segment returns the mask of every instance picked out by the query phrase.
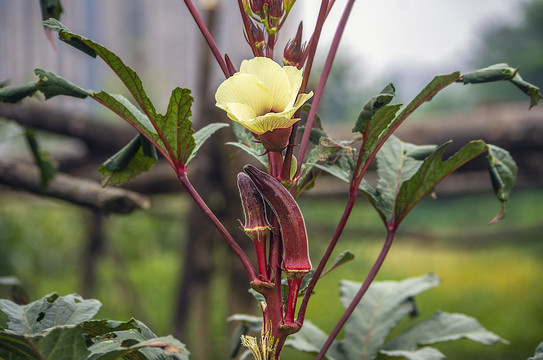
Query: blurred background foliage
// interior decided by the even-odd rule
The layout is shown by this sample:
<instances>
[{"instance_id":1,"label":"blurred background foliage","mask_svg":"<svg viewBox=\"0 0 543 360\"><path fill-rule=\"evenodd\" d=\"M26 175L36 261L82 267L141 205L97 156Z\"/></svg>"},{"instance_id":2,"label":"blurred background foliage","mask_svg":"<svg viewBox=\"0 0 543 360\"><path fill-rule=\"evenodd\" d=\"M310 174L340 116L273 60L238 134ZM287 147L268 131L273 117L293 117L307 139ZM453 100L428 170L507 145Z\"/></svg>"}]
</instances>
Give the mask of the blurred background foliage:
<instances>
[{"instance_id":1,"label":"blurred background foliage","mask_svg":"<svg viewBox=\"0 0 543 360\"><path fill-rule=\"evenodd\" d=\"M527 359L543 337L543 262L543 247L541 214L543 195L541 184L514 190L503 222L490 227L485 224L496 214L498 205L491 193L489 183L487 191L441 196L436 200L426 199L403 223L395 244L378 278L398 280L432 271L441 277L442 285L417 297L422 317L427 317L436 310L465 313L478 319L486 327L512 343L488 348L464 340L438 347L451 359ZM34 299L55 291L63 295L75 292L100 300L104 305L98 317L122 320L135 317L145 322L160 336L171 332L183 248L186 242L190 204L182 193L153 196L153 208L126 216L116 215L103 216L78 207L0 188L0 276L13 275L18 277ZM470 49L469 62L462 65L465 71L499 62L519 66L523 77L538 86L543 86L543 0L524 2L523 20L511 25L494 24L482 34L479 46ZM351 250L356 259L328 275L322 280L310 305L307 317L328 332L343 311L338 297L338 283L340 279L362 280L378 253L384 234L380 220L368 203L360 199L336 252ZM359 71L350 66L357 60L340 54L331 75L320 112L326 121L344 125L348 132L362 104L385 84L358 83ZM228 307L224 299L232 294L228 286L227 271L231 252L223 246L218 246L209 254L215 265L212 282L211 305L212 323L209 343L215 358L225 358L233 325L227 323ZM300 204L306 218L314 264L323 252L341 214L345 199L334 195L301 197ZM426 112L447 111L472 108L482 103L509 100L527 101L521 92L508 84L491 84L474 87L453 86L421 109ZM85 283L82 264L86 260L88 237L98 217L102 219L104 243L96 267L95 287L89 288ZM411 79L391 70L391 81L399 89L412 87ZM284 359L305 359L303 355L286 348ZM198 334L189 334L182 341L189 343ZM337 190L345 195L346 186L340 183ZM256 303L246 313L258 313ZM152 88L160 88L158 82L149 81Z\"/></svg>"}]
</instances>

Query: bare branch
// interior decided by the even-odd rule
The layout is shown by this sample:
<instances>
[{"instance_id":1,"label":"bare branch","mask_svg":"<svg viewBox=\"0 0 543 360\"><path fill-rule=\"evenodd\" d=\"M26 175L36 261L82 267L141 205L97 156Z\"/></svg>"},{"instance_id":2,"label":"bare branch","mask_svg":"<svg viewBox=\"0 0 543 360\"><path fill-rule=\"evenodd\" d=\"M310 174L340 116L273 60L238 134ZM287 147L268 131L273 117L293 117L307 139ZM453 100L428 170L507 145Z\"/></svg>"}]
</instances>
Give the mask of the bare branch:
<instances>
[{"instance_id":1,"label":"bare branch","mask_svg":"<svg viewBox=\"0 0 543 360\"><path fill-rule=\"evenodd\" d=\"M0 160L0 183L36 194L64 200L74 204L86 207L106 213L114 213L127 214L136 209L148 209L150 206L150 199L144 195L118 188L103 188L99 183L86 179L77 178L64 174L57 174L48 187L44 188L40 186L40 179L38 167L17 162L11 162Z\"/></svg>"}]
</instances>

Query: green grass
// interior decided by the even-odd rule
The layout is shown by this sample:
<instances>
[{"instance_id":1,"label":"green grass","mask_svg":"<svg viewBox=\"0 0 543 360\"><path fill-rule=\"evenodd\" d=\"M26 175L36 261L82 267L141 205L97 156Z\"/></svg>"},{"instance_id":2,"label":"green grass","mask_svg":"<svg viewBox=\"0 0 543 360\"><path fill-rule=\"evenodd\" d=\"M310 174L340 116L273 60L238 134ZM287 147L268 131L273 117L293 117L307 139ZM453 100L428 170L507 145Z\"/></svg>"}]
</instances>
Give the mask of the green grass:
<instances>
[{"instance_id":1,"label":"green grass","mask_svg":"<svg viewBox=\"0 0 543 360\"><path fill-rule=\"evenodd\" d=\"M510 341L511 345L499 345L487 348L467 341L455 342L438 347L451 359L526 359L543 339L542 264L541 214L543 190L514 191L504 222L491 226L485 225L499 209L499 204L490 193L461 197L424 200L406 219L378 277L382 280L398 280L431 272L441 276L442 285L417 296L422 318L428 317L436 310L465 313L478 319L485 327ZM98 316L122 320L135 317L145 322L160 335L170 332L176 282L181 268L180 260L188 203L179 196L154 199L153 210L125 216L108 216L105 223L107 243L104 254L98 266L98 286L93 296L104 303ZM4 194L0 206L0 275L17 275L27 287L34 299L55 291L64 294L81 291L80 265L87 231L88 212L66 204L18 194ZM384 234L381 221L362 198L354 211L335 253L350 249L355 255L355 260L339 268L322 279L310 304L307 316L326 332L331 330L342 311L338 295L338 282L342 279L362 281L378 253ZM306 218L314 267L324 250L340 216L345 199L301 198L301 206ZM218 276L212 301L213 343L217 354L224 354L227 307L223 297L229 293L225 282ZM283 359L311 359L287 349ZM231 253L220 250L214 257L223 258ZM256 312L256 306L246 312Z\"/></svg>"}]
</instances>

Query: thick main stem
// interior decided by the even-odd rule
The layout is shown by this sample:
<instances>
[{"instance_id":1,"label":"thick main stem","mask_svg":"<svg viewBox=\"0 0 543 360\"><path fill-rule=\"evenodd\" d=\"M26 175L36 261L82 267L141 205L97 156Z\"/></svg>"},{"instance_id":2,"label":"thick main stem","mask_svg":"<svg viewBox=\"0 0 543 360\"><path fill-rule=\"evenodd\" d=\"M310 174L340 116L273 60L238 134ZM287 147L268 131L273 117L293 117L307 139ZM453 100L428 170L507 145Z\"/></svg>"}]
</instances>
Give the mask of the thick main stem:
<instances>
[{"instance_id":1,"label":"thick main stem","mask_svg":"<svg viewBox=\"0 0 543 360\"><path fill-rule=\"evenodd\" d=\"M247 273L251 284L260 281L257 276L256 272L249 259L245 253L233 238L221 222L216 217L193 187L185 173L184 172L178 175L178 179L197 205L209 219L227 242L241 262Z\"/></svg>"},{"instance_id":2,"label":"thick main stem","mask_svg":"<svg viewBox=\"0 0 543 360\"><path fill-rule=\"evenodd\" d=\"M325 342L315 360L320 360L324 358L325 354L342 328L357 306L375 278L385 259L391 247L395 234L395 230L389 230L384 244L379 255L363 283L351 302L338 322Z\"/></svg>"}]
</instances>

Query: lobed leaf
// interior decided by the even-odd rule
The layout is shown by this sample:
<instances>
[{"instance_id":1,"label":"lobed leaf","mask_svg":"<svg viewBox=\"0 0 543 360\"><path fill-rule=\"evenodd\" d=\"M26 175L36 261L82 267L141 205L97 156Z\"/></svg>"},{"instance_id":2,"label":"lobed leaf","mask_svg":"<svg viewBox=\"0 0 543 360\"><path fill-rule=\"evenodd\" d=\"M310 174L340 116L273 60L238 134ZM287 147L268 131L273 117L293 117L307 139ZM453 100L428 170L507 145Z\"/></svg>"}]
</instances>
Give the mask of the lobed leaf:
<instances>
[{"instance_id":1,"label":"lobed leaf","mask_svg":"<svg viewBox=\"0 0 543 360\"><path fill-rule=\"evenodd\" d=\"M188 119L191 115L191 107L193 100L190 89L177 88L173 89L170 99L166 115L157 114L155 121L156 128L162 135L163 140L169 148L169 153L175 164L182 165L186 165L188 159L196 145L193 135L192 122Z\"/></svg>"},{"instance_id":2,"label":"lobed leaf","mask_svg":"<svg viewBox=\"0 0 543 360\"><path fill-rule=\"evenodd\" d=\"M464 314L440 312L438 311L431 318L420 323L414 326L394 339L384 347L388 350L414 350L420 345L427 345L447 341L458 340L464 338L489 346L494 345L499 342L507 344L508 342L497 335L487 330L475 319Z\"/></svg>"},{"instance_id":3,"label":"lobed leaf","mask_svg":"<svg viewBox=\"0 0 543 360\"><path fill-rule=\"evenodd\" d=\"M396 357L400 357L404 358L408 360L440 360L446 357L438 350L434 348L428 347L423 347L423 348L416 350L411 351L407 350L381 350L381 353L389 356Z\"/></svg>"},{"instance_id":4,"label":"lobed leaf","mask_svg":"<svg viewBox=\"0 0 543 360\"><path fill-rule=\"evenodd\" d=\"M339 346L343 353L349 356L344 359L375 359L383 345L388 335L401 319L410 314L416 309L413 296L438 285L440 281L438 277L432 274L428 274L420 277L412 278L397 282L391 281L374 282L345 325L345 338L339 342ZM362 284L345 280L340 282L340 296L342 304L346 309Z\"/></svg>"},{"instance_id":5,"label":"lobed leaf","mask_svg":"<svg viewBox=\"0 0 543 360\"><path fill-rule=\"evenodd\" d=\"M10 300L0 299L0 311L7 315L9 319L8 328L6 329L16 334L41 334L54 327L64 325L72 325L92 318L98 311L101 305L99 301L92 299L86 300L75 294L60 296L54 293L48 295L41 299L26 305L18 305Z\"/></svg>"},{"instance_id":6,"label":"lobed leaf","mask_svg":"<svg viewBox=\"0 0 543 360\"><path fill-rule=\"evenodd\" d=\"M52 329L46 333L31 336L27 335L3 332L0 332L0 358L5 359L18 359L41 360L45 359L66 360L86 360L90 352L87 349L81 328L76 326L60 326Z\"/></svg>"}]
</instances>

